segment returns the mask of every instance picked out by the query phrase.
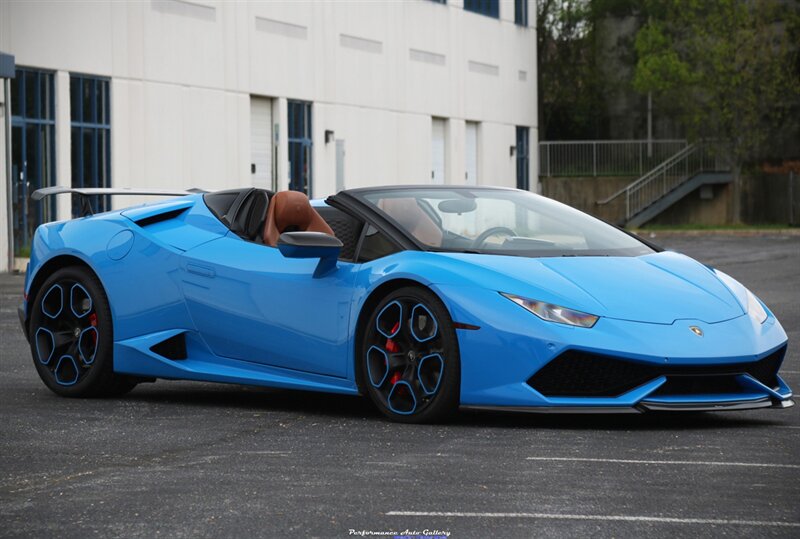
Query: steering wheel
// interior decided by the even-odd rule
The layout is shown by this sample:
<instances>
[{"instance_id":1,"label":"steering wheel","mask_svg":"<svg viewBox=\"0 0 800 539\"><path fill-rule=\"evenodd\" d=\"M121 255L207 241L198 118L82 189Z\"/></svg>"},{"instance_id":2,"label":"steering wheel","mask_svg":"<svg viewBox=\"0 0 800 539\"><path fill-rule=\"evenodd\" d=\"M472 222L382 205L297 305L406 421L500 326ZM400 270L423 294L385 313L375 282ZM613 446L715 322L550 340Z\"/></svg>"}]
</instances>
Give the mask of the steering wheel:
<instances>
[{"instance_id":1,"label":"steering wheel","mask_svg":"<svg viewBox=\"0 0 800 539\"><path fill-rule=\"evenodd\" d=\"M477 249L482 248L487 239L494 235L503 234L507 236L515 236L518 234L511 229L507 227L501 226L496 226L488 229L483 232L473 241L472 248Z\"/></svg>"}]
</instances>

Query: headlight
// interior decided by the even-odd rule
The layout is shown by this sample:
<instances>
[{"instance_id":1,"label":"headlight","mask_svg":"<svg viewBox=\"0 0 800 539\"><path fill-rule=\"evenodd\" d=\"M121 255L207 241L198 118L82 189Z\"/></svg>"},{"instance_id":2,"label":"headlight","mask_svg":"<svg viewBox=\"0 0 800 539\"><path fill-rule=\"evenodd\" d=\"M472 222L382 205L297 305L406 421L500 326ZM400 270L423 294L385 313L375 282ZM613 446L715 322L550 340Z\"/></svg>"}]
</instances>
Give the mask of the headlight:
<instances>
[{"instance_id":1,"label":"headlight","mask_svg":"<svg viewBox=\"0 0 800 539\"><path fill-rule=\"evenodd\" d=\"M747 293L748 303L747 310L750 317L759 324L763 324L766 320L768 315L757 298L756 298L754 294L748 290Z\"/></svg>"},{"instance_id":2,"label":"headlight","mask_svg":"<svg viewBox=\"0 0 800 539\"><path fill-rule=\"evenodd\" d=\"M589 314L559 306L510 294L502 293L500 294L524 308L538 317L543 320L563 324L587 328L593 327L597 321L599 317Z\"/></svg>"}]
</instances>

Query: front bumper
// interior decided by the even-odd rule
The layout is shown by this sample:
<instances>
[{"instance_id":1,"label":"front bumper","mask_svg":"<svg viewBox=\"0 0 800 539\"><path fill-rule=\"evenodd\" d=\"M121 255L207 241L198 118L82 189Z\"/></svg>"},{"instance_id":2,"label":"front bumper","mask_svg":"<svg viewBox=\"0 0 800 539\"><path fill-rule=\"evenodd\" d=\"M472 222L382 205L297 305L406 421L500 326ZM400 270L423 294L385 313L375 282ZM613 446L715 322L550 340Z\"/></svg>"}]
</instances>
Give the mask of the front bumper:
<instances>
[{"instance_id":1,"label":"front bumper","mask_svg":"<svg viewBox=\"0 0 800 539\"><path fill-rule=\"evenodd\" d=\"M772 315L761 325L746 315L716 323L708 323L698 320L677 320L672 324L647 323L603 318L591 329L571 327L542 321L496 293L440 286L454 320L481 327L474 331L458 331L461 366L461 406L546 411L586 412L676 410L735 410L791 406L792 391L777 374L787 342L785 331ZM531 378L556 359L571 351L586 357L603 356L644 367L644 375L617 387L600 379L613 374L609 371L582 368L579 364L561 379L580 380L584 391L574 392L560 388L548 390L531 386ZM768 376L753 367L763 360L770 365ZM704 330L702 338L689 330L692 325ZM605 386L606 391L594 391Z\"/></svg>"}]
</instances>

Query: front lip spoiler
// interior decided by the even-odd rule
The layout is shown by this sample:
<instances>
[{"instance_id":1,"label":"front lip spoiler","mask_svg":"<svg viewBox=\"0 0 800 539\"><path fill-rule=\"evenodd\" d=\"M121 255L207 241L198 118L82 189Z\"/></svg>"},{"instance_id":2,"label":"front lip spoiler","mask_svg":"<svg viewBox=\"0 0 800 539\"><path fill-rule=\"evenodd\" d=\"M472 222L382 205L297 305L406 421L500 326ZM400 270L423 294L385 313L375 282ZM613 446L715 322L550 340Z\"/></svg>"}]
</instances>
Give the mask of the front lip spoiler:
<instances>
[{"instance_id":1,"label":"front lip spoiler","mask_svg":"<svg viewBox=\"0 0 800 539\"><path fill-rule=\"evenodd\" d=\"M768 397L762 399L742 401L691 403L663 403L642 401L636 406L644 411L730 411L754 409L767 408L777 408L781 409L791 407L795 404L793 400L789 399L779 401Z\"/></svg>"},{"instance_id":2,"label":"front lip spoiler","mask_svg":"<svg viewBox=\"0 0 800 539\"><path fill-rule=\"evenodd\" d=\"M533 407L477 405L464 405L459 408L463 410L489 411L500 412L545 413L588 414L631 414L661 411L677 411L696 412L719 411L733 411L766 408L772 408L783 409L792 407L795 403L792 399L778 400L764 398L755 400L719 402L687 403L659 403L643 401L632 407L554 406Z\"/></svg>"}]
</instances>

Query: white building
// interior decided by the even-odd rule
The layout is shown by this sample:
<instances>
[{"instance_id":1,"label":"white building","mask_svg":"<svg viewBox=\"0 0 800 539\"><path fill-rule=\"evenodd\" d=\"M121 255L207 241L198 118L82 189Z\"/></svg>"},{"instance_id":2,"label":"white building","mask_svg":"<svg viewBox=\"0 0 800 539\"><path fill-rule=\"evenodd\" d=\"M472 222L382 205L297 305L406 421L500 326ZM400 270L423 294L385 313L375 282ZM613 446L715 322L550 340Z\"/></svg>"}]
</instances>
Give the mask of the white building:
<instances>
[{"instance_id":1,"label":"white building","mask_svg":"<svg viewBox=\"0 0 800 539\"><path fill-rule=\"evenodd\" d=\"M536 189L535 154L526 150L537 142L535 0L477 0L295 1L153 0L102 2L0 0L0 51L14 55L18 74L12 85L12 163L10 179L2 172L11 197L0 193L0 206L12 213L12 229L0 218L0 272L7 269L10 240L17 256L25 257L33 227L42 219L71 217L71 197L61 195L52 207L27 202L30 191L43 185L224 188L251 185L278 189L297 188L321 198L347 187L407 183L488 184ZM138 202L119 198L117 205Z\"/></svg>"}]
</instances>

